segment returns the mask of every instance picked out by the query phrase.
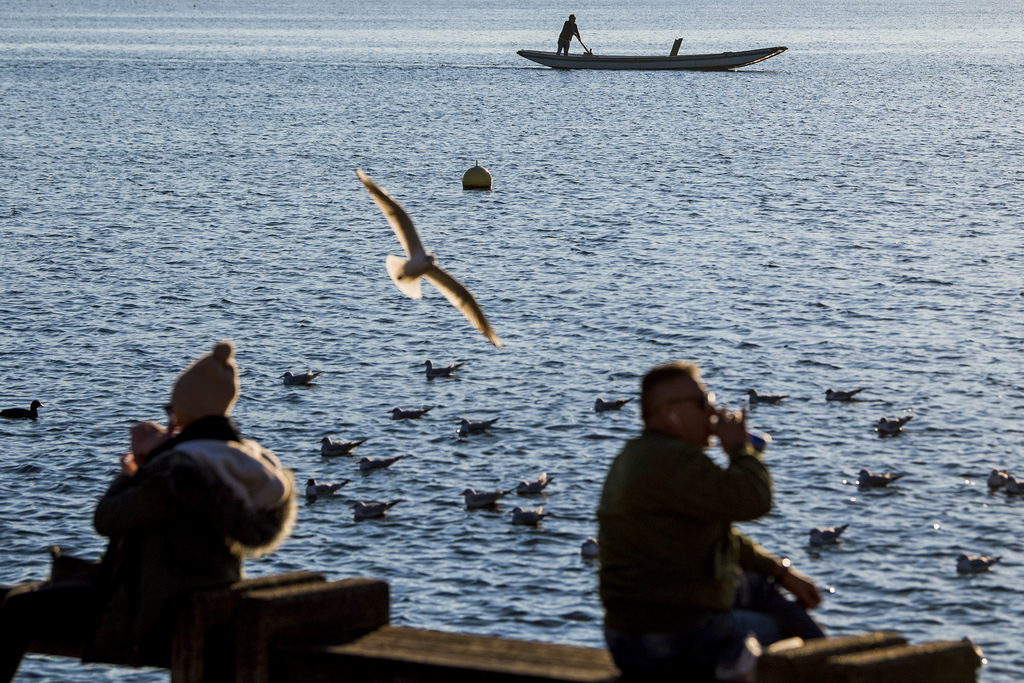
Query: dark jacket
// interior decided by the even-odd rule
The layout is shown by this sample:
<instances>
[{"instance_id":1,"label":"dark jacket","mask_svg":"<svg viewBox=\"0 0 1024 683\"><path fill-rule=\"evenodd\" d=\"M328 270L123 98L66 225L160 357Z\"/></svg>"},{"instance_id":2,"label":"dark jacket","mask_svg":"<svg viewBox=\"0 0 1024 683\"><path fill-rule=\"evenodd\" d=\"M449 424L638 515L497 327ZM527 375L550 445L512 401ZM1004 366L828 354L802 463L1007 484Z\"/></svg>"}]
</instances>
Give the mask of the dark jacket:
<instances>
[{"instance_id":1,"label":"dark jacket","mask_svg":"<svg viewBox=\"0 0 1024 683\"><path fill-rule=\"evenodd\" d=\"M581 40L576 23L568 20L564 23L561 33L558 40L567 44L571 42L572 38L575 36L576 38Z\"/></svg>"},{"instance_id":2,"label":"dark jacket","mask_svg":"<svg viewBox=\"0 0 1024 683\"><path fill-rule=\"evenodd\" d=\"M732 522L755 519L769 512L772 501L771 478L756 452L748 446L732 454L728 468L722 469L701 450L655 431L645 431L640 438L629 441L613 462L606 479L599 506L600 592L606 611L606 626L617 630L646 633L667 632L686 629L712 613L733 607L739 571L754 571L776 576L785 571L779 560L732 527Z\"/></svg>"},{"instance_id":3,"label":"dark jacket","mask_svg":"<svg viewBox=\"0 0 1024 683\"><path fill-rule=\"evenodd\" d=\"M118 657L136 663L169 663L170 641L176 607L184 596L197 589L226 585L242 579L242 558L269 552L290 533L296 513L293 477L272 454L253 441L244 441L226 418L208 417L189 425L182 433L149 456L134 477L118 476L98 504L94 518L97 532L112 539L100 570L99 588L106 603L88 656L92 658Z\"/></svg>"}]
</instances>

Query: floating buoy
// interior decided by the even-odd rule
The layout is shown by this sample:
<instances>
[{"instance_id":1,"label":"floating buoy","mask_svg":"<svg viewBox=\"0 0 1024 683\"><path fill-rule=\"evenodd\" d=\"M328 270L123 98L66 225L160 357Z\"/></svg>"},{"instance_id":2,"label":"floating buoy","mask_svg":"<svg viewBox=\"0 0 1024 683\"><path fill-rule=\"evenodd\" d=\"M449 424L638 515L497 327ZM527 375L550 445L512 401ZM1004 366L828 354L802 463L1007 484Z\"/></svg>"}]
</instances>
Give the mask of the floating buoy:
<instances>
[{"instance_id":1,"label":"floating buoy","mask_svg":"<svg viewBox=\"0 0 1024 683\"><path fill-rule=\"evenodd\" d=\"M462 181L464 190L490 190L492 185L492 178L488 170L480 166L478 162L475 166L466 171Z\"/></svg>"}]
</instances>

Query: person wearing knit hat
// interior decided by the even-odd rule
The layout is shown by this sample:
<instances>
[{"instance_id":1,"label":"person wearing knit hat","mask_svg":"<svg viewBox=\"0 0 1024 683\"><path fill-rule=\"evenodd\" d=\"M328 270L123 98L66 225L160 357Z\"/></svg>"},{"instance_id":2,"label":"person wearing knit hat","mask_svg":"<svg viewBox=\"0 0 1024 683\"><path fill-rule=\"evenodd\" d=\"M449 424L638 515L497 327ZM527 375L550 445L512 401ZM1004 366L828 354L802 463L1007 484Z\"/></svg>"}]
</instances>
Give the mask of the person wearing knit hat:
<instances>
[{"instance_id":1,"label":"person wearing knit hat","mask_svg":"<svg viewBox=\"0 0 1024 683\"><path fill-rule=\"evenodd\" d=\"M60 634L61 639L78 638L85 646L87 660L169 667L171 638L178 607L195 590L228 585L241 579L243 559L271 552L291 533L297 510L293 476L268 449L242 437L228 417L240 393L232 342L222 341L187 367L174 382L169 409L173 421L168 430L149 420L131 427L131 452L122 458L122 470L98 504L93 518L97 532L111 539L95 582L28 584L10 590L0 607L0 683L12 679L30 642Z\"/></svg>"},{"instance_id":2,"label":"person wearing knit hat","mask_svg":"<svg viewBox=\"0 0 1024 683\"><path fill-rule=\"evenodd\" d=\"M216 344L210 353L201 357L188 366L177 379L172 391L171 404L178 427L183 428L188 424L206 416L228 416L238 398L240 389L237 366L233 358L235 346L229 341L221 341Z\"/></svg>"}]
</instances>

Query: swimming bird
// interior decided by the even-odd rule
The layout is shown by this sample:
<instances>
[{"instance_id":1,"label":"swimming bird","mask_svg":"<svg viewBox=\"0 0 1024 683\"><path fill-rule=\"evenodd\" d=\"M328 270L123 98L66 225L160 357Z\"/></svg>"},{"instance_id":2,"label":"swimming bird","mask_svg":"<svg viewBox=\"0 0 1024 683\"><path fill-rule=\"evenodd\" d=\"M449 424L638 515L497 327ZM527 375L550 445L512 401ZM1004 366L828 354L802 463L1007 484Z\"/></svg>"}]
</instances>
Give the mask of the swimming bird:
<instances>
[{"instance_id":1,"label":"swimming bird","mask_svg":"<svg viewBox=\"0 0 1024 683\"><path fill-rule=\"evenodd\" d=\"M965 553L961 553L957 559L957 571L960 573L981 573L989 571L990 567L1000 561L1001 556L989 556L969 555Z\"/></svg>"},{"instance_id":2,"label":"swimming bird","mask_svg":"<svg viewBox=\"0 0 1024 683\"><path fill-rule=\"evenodd\" d=\"M1015 495L1024 494L1024 481L1018 480L1012 475L1008 475L1005 485L1005 489L1006 493Z\"/></svg>"},{"instance_id":3,"label":"swimming bird","mask_svg":"<svg viewBox=\"0 0 1024 683\"><path fill-rule=\"evenodd\" d=\"M893 474L889 473L881 474L872 474L867 468L860 470L858 485L863 488L873 488L884 487L891 483L903 478L906 474Z\"/></svg>"},{"instance_id":4,"label":"swimming bird","mask_svg":"<svg viewBox=\"0 0 1024 683\"><path fill-rule=\"evenodd\" d=\"M891 435L896 434L902 431L903 426L913 419L913 415L907 415L897 418L882 417L875 425L875 430L881 434Z\"/></svg>"},{"instance_id":5,"label":"swimming bird","mask_svg":"<svg viewBox=\"0 0 1024 683\"><path fill-rule=\"evenodd\" d=\"M527 509L517 506L511 511L512 517L512 524L519 525L530 525L535 526L544 518L550 515L550 513L543 513L543 506L535 509Z\"/></svg>"},{"instance_id":6,"label":"swimming bird","mask_svg":"<svg viewBox=\"0 0 1024 683\"><path fill-rule=\"evenodd\" d=\"M450 377L456 370L464 365L464 363L452 364L446 367L442 366L434 367L431 360L427 360L422 364L426 366L425 374L428 379L432 379L438 377Z\"/></svg>"},{"instance_id":7,"label":"swimming bird","mask_svg":"<svg viewBox=\"0 0 1024 683\"><path fill-rule=\"evenodd\" d=\"M307 482L305 493L307 497L315 497L325 495L331 495L346 485L351 480L345 480L339 483L323 484L318 483L315 478L310 478Z\"/></svg>"},{"instance_id":8,"label":"swimming bird","mask_svg":"<svg viewBox=\"0 0 1024 683\"><path fill-rule=\"evenodd\" d=\"M370 470L387 468L405 456L400 455L398 456L383 458L375 458L363 457L358 462L359 468L362 470Z\"/></svg>"},{"instance_id":9,"label":"swimming bird","mask_svg":"<svg viewBox=\"0 0 1024 683\"><path fill-rule=\"evenodd\" d=\"M859 388L851 390L842 390L836 391L830 388L825 391L827 401L851 401L856 400L855 395L865 390L865 388Z\"/></svg>"},{"instance_id":10,"label":"swimming bird","mask_svg":"<svg viewBox=\"0 0 1024 683\"><path fill-rule=\"evenodd\" d=\"M367 439L363 439L358 441L348 442L334 441L329 437L325 436L321 441L321 445L320 452L323 457L331 457L349 455L353 449L367 441Z\"/></svg>"},{"instance_id":11,"label":"swimming bird","mask_svg":"<svg viewBox=\"0 0 1024 683\"><path fill-rule=\"evenodd\" d=\"M483 433L490 427L497 422L499 418L495 418L490 420L473 421L463 418L456 433L461 437Z\"/></svg>"},{"instance_id":12,"label":"swimming bird","mask_svg":"<svg viewBox=\"0 0 1024 683\"><path fill-rule=\"evenodd\" d=\"M599 557L599 545L597 539L589 537L582 543L580 552L583 557L592 559Z\"/></svg>"},{"instance_id":13,"label":"swimming bird","mask_svg":"<svg viewBox=\"0 0 1024 683\"><path fill-rule=\"evenodd\" d=\"M1008 471L1000 471L996 469L992 469L987 481L988 487L991 489L996 489L1003 488L1006 484L1010 475L1009 475Z\"/></svg>"},{"instance_id":14,"label":"swimming bird","mask_svg":"<svg viewBox=\"0 0 1024 683\"><path fill-rule=\"evenodd\" d=\"M285 385L307 385L322 374L322 372L313 373L310 369L301 374L294 374L290 372L285 372L281 377Z\"/></svg>"},{"instance_id":15,"label":"swimming bird","mask_svg":"<svg viewBox=\"0 0 1024 683\"><path fill-rule=\"evenodd\" d=\"M763 403L768 404L777 404L787 396L781 395L765 395L759 394L755 389L751 389L746 392L750 405L754 405Z\"/></svg>"},{"instance_id":16,"label":"swimming bird","mask_svg":"<svg viewBox=\"0 0 1024 683\"><path fill-rule=\"evenodd\" d=\"M511 490L503 491L490 491L478 492L471 488L467 488L459 495L463 495L467 510L491 506L496 504L498 500L511 493Z\"/></svg>"},{"instance_id":17,"label":"swimming bird","mask_svg":"<svg viewBox=\"0 0 1024 683\"><path fill-rule=\"evenodd\" d=\"M518 494L528 494L541 493L552 481L554 477L548 477L546 472L542 472L537 479L530 481L523 480L517 485L516 490Z\"/></svg>"},{"instance_id":18,"label":"swimming bird","mask_svg":"<svg viewBox=\"0 0 1024 683\"><path fill-rule=\"evenodd\" d=\"M390 411L393 420L410 419L418 419L434 408L431 405L430 407L406 410L396 407Z\"/></svg>"},{"instance_id":19,"label":"swimming bird","mask_svg":"<svg viewBox=\"0 0 1024 683\"><path fill-rule=\"evenodd\" d=\"M30 419L35 420L38 416L38 408L45 407L37 400L33 400L29 409L17 408L4 409L0 412L0 416L11 419Z\"/></svg>"},{"instance_id":20,"label":"swimming bird","mask_svg":"<svg viewBox=\"0 0 1024 683\"><path fill-rule=\"evenodd\" d=\"M401 205L360 170L356 169L357 175L387 219L407 254L408 259L389 254L386 259L387 272L400 291L411 298L418 299L422 298L420 277L425 277L496 347L500 348L502 343L492 328L485 314L471 292L458 281L438 266L436 255L424 249L411 219Z\"/></svg>"},{"instance_id":21,"label":"swimming bird","mask_svg":"<svg viewBox=\"0 0 1024 683\"><path fill-rule=\"evenodd\" d=\"M632 400L632 398L618 399L611 401L605 401L599 397L595 400L594 411L597 412L616 411L621 409L624 405Z\"/></svg>"},{"instance_id":22,"label":"swimming bird","mask_svg":"<svg viewBox=\"0 0 1024 683\"><path fill-rule=\"evenodd\" d=\"M837 527L820 528L816 527L810 530L809 534L810 538L810 544L816 546L836 544L842 533L849 527L848 523Z\"/></svg>"},{"instance_id":23,"label":"swimming bird","mask_svg":"<svg viewBox=\"0 0 1024 683\"><path fill-rule=\"evenodd\" d=\"M401 502L403 499L398 499L388 502L373 502L365 503L360 501L351 506L354 511L354 519L358 520L381 517L391 508Z\"/></svg>"}]
</instances>

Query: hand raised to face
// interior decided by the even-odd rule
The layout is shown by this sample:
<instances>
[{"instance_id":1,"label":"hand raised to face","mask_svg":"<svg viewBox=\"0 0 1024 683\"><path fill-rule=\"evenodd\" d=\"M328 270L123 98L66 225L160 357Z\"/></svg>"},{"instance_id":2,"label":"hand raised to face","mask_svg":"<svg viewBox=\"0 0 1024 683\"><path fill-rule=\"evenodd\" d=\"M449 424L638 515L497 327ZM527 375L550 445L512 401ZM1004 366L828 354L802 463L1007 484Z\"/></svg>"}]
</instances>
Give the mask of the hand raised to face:
<instances>
[{"instance_id":1,"label":"hand raised to face","mask_svg":"<svg viewBox=\"0 0 1024 683\"><path fill-rule=\"evenodd\" d=\"M747 409L733 410L723 407L714 409L717 419L715 430L723 450L728 453L748 442L749 438L746 426Z\"/></svg>"},{"instance_id":2,"label":"hand raised to face","mask_svg":"<svg viewBox=\"0 0 1024 683\"><path fill-rule=\"evenodd\" d=\"M131 452L136 465L141 465L152 451L170 439L174 434L153 421L144 421L138 423L131 428Z\"/></svg>"}]
</instances>

